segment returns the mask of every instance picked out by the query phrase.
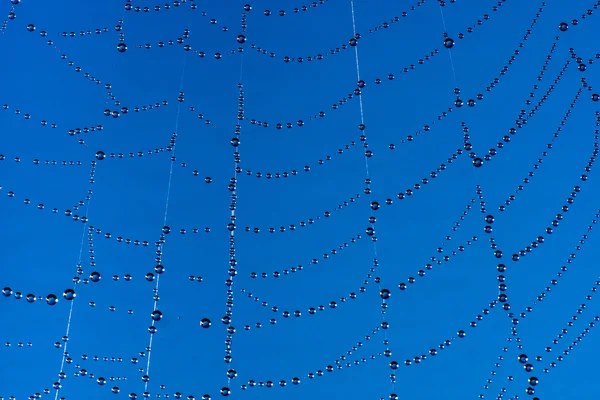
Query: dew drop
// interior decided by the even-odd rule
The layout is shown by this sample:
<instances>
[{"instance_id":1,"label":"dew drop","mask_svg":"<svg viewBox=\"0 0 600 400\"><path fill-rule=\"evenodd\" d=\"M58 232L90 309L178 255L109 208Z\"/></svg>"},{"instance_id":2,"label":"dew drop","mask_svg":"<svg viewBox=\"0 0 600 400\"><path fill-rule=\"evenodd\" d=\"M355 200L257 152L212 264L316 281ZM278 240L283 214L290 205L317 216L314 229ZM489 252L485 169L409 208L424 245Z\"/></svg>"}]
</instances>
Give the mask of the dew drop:
<instances>
[{"instance_id":1,"label":"dew drop","mask_svg":"<svg viewBox=\"0 0 600 400\"><path fill-rule=\"evenodd\" d=\"M529 378L528 381L531 386L534 386L538 384L539 382L538 378L533 376Z\"/></svg>"},{"instance_id":2,"label":"dew drop","mask_svg":"<svg viewBox=\"0 0 600 400\"><path fill-rule=\"evenodd\" d=\"M93 282L99 282L101 279L101 274L99 272L95 271L90 274L90 280Z\"/></svg>"},{"instance_id":3,"label":"dew drop","mask_svg":"<svg viewBox=\"0 0 600 400\"><path fill-rule=\"evenodd\" d=\"M63 294L63 297L67 300L71 301L72 300L76 297L76 294L74 290L72 289L66 289Z\"/></svg>"},{"instance_id":4,"label":"dew drop","mask_svg":"<svg viewBox=\"0 0 600 400\"><path fill-rule=\"evenodd\" d=\"M52 306L53 305L57 304L58 300L56 295L52 294L49 294L46 298L46 300L47 304Z\"/></svg>"},{"instance_id":5,"label":"dew drop","mask_svg":"<svg viewBox=\"0 0 600 400\"><path fill-rule=\"evenodd\" d=\"M157 321L161 320L163 316L162 312L158 310L154 310L151 314L152 320Z\"/></svg>"},{"instance_id":6,"label":"dew drop","mask_svg":"<svg viewBox=\"0 0 600 400\"><path fill-rule=\"evenodd\" d=\"M518 358L519 362L523 364L527 363L528 359L527 355L525 354L520 354Z\"/></svg>"},{"instance_id":7,"label":"dew drop","mask_svg":"<svg viewBox=\"0 0 600 400\"><path fill-rule=\"evenodd\" d=\"M201 320L200 324L202 328L209 328L211 326L211 322L210 319L206 318L205 318Z\"/></svg>"}]
</instances>

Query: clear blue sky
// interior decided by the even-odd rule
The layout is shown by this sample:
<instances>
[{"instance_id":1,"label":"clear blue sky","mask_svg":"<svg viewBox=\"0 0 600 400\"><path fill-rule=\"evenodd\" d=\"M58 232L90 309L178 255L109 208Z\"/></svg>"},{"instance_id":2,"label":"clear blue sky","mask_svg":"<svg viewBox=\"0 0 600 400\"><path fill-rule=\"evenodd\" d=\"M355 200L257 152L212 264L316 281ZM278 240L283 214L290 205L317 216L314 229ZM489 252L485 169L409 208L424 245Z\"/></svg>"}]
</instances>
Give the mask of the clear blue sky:
<instances>
[{"instance_id":1,"label":"clear blue sky","mask_svg":"<svg viewBox=\"0 0 600 400\"><path fill-rule=\"evenodd\" d=\"M3 75L0 116L0 287L0 300L0 398L116 399L153 398L218 399L225 386L233 399L394 399L497 399L595 399L600 389L596 366L600 337L594 326L600 312L594 288L598 279L600 186L594 164L598 149L600 70L600 49L595 46L600 9L593 1L486 1L477 0L408 2L354 0L356 47L349 45L354 35L351 1L297 2L256 1L243 17L245 1L185 1L165 4L113 2L35 2L3 1L6 20L0 32ZM230 233L232 194L235 198L235 230ZM224 362L229 327L231 363ZM381 290L391 293L382 309ZM70 301L63 294L71 288L76 294ZM229 325L221 321L231 309Z\"/></svg>"}]
</instances>

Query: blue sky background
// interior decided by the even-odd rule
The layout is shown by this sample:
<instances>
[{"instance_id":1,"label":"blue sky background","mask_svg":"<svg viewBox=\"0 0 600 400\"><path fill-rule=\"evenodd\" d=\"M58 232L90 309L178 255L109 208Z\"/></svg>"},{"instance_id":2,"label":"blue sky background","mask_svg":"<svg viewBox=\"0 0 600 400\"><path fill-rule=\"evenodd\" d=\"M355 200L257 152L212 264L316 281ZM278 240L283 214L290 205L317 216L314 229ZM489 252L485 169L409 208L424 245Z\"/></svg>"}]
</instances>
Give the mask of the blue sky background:
<instances>
[{"instance_id":1,"label":"blue sky background","mask_svg":"<svg viewBox=\"0 0 600 400\"><path fill-rule=\"evenodd\" d=\"M13 290L1 297L0 396L55 398L65 343L58 349L71 314L67 352L58 398L143 398L156 281L145 280L156 265L156 242L160 236L169 192L166 238L157 307L163 314L153 338L147 390L153 398L222 397L219 391L227 385L235 399L389 399L392 392L405 399L463 399L488 398L593 399L600 388L595 367L600 340L591 324L600 311L592 289L598 279L598 181L594 169L584 171L597 148L599 65L593 40L599 6L590 0L549 2L537 19L542 2L460 0L456 2L354 1L363 105L368 147L373 153L366 170L358 96L347 97L358 85L350 1L330 0L314 7L309 3L256 1L246 16L245 43L238 45L244 2L189 2L155 12L153 4L139 4L141 11L125 11L125 2L37 2L2 2L7 18L0 36L4 76L0 114L0 213L4 227L0 232L0 286ZM237 269L234 285L232 364L225 364L226 308L229 255L230 178L234 176L233 139L238 115L238 83L243 83L244 96L239 151L235 242ZM498 263L504 264L511 318L498 301ZM516 262L510 258L542 235L546 241ZM376 249L366 231L374 215L378 268L369 275ZM482 158L494 147L498 154L475 169L470 152ZM522 109L528 122L513 135L509 134ZM551 235L544 233L559 212L564 217ZM484 232L486 214L495 216L492 234ZM534 370L528 373L517 357L525 353ZM456 42L451 51L443 47L444 31ZM472 150L464 150L463 126L468 128ZM391 291L383 317L380 290ZM534 396L526 394L530 377L538 378ZM174 131L178 133L174 151L166 151ZM85 281L93 271L102 274L99 282ZM62 296L71 287L77 294L72 302ZM86 223L64 214L66 210L89 219ZM46 304L49 293L59 297L56 306ZM116 51L122 33L128 50ZM199 327L203 317L213 321L209 329ZM515 337L511 334L512 318L519 318ZM465 105L456 108L456 86ZM491 237L504 257L495 258ZM117 119L103 113L123 109ZM94 184L90 184L91 163L95 161ZM570 24L566 32L559 31L561 21ZM496 148L506 134L511 142ZM149 241L149 247L125 242ZM228 382L227 369L238 374ZM301 264L302 271L283 274ZM367 175L372 193L365 194ZM536 298L550 286L542 302ZM273 388L257 386L271 380Z\"/></svg>"}]
</instances>

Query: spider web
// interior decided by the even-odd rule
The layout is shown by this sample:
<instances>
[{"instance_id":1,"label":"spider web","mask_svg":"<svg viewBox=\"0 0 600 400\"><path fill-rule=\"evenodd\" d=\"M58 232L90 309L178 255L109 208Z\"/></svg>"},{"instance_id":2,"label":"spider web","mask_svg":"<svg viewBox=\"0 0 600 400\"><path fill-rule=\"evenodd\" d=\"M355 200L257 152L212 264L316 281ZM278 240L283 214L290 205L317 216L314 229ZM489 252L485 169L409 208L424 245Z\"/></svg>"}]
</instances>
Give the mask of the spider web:
<instances>
[{"instance_id":1,"label":"spider web","mask_svg":"<svg viewBox=\"0 0 600 400\"><path fill-rule=\"evenodd\" d=\"M252 2L227 3L183 0L161 5L126 2L39 4L16 0L4 3L7 17L0 31L5 63L0 116L0 210L5 229L0 233L1 347L0 399L75 398L297 399L304 398L434 399L438 398L535 399L593 398L598 389L593 367L598 340L593 329L600 313L593 300L598 284L597 255L598 186L593 168L598 149L600 115L597 86L599 54L592 41L600 2L425 1L397 4L380 1Z\"/></svg>"}]
</instances>

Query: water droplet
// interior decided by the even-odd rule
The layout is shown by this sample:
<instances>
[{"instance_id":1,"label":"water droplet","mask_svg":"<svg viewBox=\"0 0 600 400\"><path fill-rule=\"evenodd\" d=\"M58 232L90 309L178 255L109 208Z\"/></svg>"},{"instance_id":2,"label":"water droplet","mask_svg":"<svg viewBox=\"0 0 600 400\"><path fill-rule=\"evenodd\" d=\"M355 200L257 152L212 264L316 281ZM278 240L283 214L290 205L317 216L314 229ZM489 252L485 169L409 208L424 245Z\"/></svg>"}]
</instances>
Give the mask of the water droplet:
<instances>
[{"instance_id":1,"label":"water droplet","mask_svg":"<svg viewBox=\"0 0 600 400\"><path fill-rule=\"evenodd\" d=\"M528 381L531 386L534 386L538 384L539 382L538 378L533 376L529 378Z\"/></svg>"},{"instance_id":2,"label":"water droplet","mask_svg":"<svg viewBox=\"0 0 600 400\"><path fill-rule=\"evenodd\" d=\"M565 22L561 22L559 25L559 29L564 32L568 30L568 24Z\"/></svg>"},{"instance_id":3,"label":"water droplet","mask_svg":"<svg viewBox=\"0 0 600 400\"><path fill-rule=\"evenodd\" d=\"M453 47L455 42L454 41L454 40L450 38L446 38L443 43L445 47L449 49Z\"/></svg>"},{"instance_id":4,"label":"water droplet","mask_svg":"<svg viewBox=\"0 0 600 400\"><path fill-rule=\"evenodd\" d=\"M209 328L211 326L211 322L210 319L206 318L203 318L200 323L201 327L205 328Z\"/></svg>"},{"instance_id":5,"label":"water droplet","mask_svg":"<svg viewBox=\"0 0 600 400\"><path fill-rule=\"evenodd\" d=\"M99 282L101 278L101 276L99 272L95 271L90 274L90 280L93 282Z\"/></svg>"},{"instance_id":6,"label":"water droplet","mask_svg":"<svg viewBox=\"0 0 600 400\"><path fill-rule=\"evenodd\" d=\"M57 304L58 300L56 295L52 294L50 294L46 297L46 301L48 305L53 305Z\"/></svg>"},{"instance_id":7,"label":"water droplet","mask_svg":"<svg viewBox=\"0 0 600 400\"><path fill-rule=\"evenodd\" d=\"M63 297L67 300L73 300L76 296L76 294L74 290L72 289L66 289L63 294Z\"/></svg>"},{"instance_id":8,"label":"water droplet","mask_svg":"<svg viewBox=\"0 0 600 400\"><path fill-rule=\"evenodd\" d=\"M119 43L117 46L117 50L122 53L126 51L127 49L127 45L124 43Z\"/></svg>"},{"instance_id":9,"label":"water droplet","mask_svg":"<svg viewBox=\"0 0 600 400\"><path fill-rule=\"evenodd\" d=\"M161 320L163 316L162 312L158 310L154 310L151 314L151 316L154 321L157 321Z\"/></svg>"},{"instance_id":10,"label":"water droplet","mask_svg":"<svg viewBox=\"0 0 600 400\"><path fill-rule=\"evenodd\" d=\"M105 159L105 153L102 151L98 151L96 154L96 159L101 160Z\"/></svg>"},{"instance_id":11,"label":"water droplet","mask_svg":"<svg viewBox=\"0 0 600 400\"><path fill-rule=\"evenodd\" d=\"M520 354L518 358L519 362L523 364L527 363L528 359L527 355L525 354Z\"/></svg>"}]
</instances>

